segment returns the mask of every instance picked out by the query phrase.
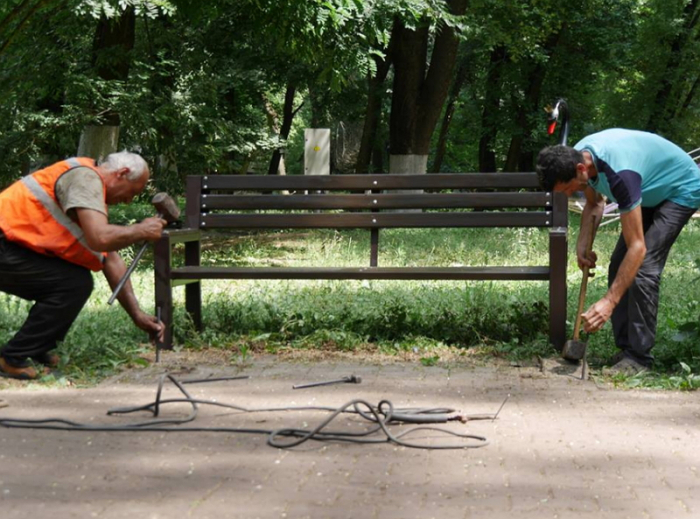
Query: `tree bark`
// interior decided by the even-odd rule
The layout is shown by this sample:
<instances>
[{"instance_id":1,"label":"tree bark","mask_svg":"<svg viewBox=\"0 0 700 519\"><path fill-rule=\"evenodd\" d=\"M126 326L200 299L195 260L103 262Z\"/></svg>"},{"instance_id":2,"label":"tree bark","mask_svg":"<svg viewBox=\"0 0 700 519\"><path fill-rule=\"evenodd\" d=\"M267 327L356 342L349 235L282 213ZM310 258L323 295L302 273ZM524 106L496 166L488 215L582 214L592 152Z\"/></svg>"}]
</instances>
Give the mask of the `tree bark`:
<instances>
[{"instance_id":1,"label":"tree bark","mask_svg":"<svg viewBox=\"0 0 700 519\"><path fill-rule=\"evenodd\" d=\"M470 62L472 57L469 53L465 53L459 63L458 70L451 87L440 128L435 155L431 171L437 174L441 170L446 151L447 143L447 137L453 116L455 112L460 93L468 76Z\"/></svg>"},{"instance_id":2,"label":"tree bark","mask_svg":"<svg viewBox=\"0 0 700 519\"><path fill-rule=\"evenodd\" d=\"M136 15L133 7L128 7L117 19L108 19L103 16L98 23L93 40L92 65L100 78L108 81L112 80L127 81L131 62L130 51L134 48L135 38L135 27ZM100 160L110 153L117 151L120 121L120 114L109 109L101 118L101 125L88 125L83 131L80 138L78 154ZM103 57L109 53L109 60Z\"/></svg>"},{"instance_id":3,"label":"tree bark","mask_svg":"<svg viewBox=\"0 0 700 519\"><path fill-rule=\"evenodd\" d=\"M278 134L280 139L286 141L289 135L294 117L300 107L295 110L293 105L296 88L293 84L288 84L286 89L282 123ZM283 148L280 147L274 151L270 163L268 170L268 175L285 175L286 171L283 154Z\"/></svg>"},{"instance_id":4,"label":"tree bark","mask_svg":"<svg viewBox=\"0 0 700 519\"><path fill-rule=\"evenodd\" d=\"M531 71L528 77L528 84L524 99L518 108L516 119L520 131L512 137L507 156L504 170L509 172L520 171L532 171L534 166L534 154L532 149L523 149L524 142L531 137L533 130L530 120L530 115L537 111L540 101L542 88L547 71L545 64L541 60ZM562 29L548 36L544 46L544 51L547 56L551 56L559 43L565 26Z\"/></svg>"},{"instance_id":5,"label":"tree bark","mask_svg":"<svg viewBox=\"0 0 700 519\"><path fill-rule=\"evenodd\" d=\"M652 112L646 126L647 131L655 133L662 132L667 128L670 121L676 111L671 105L677 99L671 95L678 79L678 72L683 56L683 52L687 45L700 18L700 11L698 7L700 0L691 0L684 8L683 15L685 22L682 28L671 43L670 55L663 74L661 83L656 94Z\"/></svg>"},{"instance_id":6,"label":"tree bark","mask_svg":"<svg viewBox=\"0 0 700 519\"><path fill-rule=\"evenodd\" d=\"M688 93L684 98L679 111L674 115L679 118L690 106L697 92L700 81L700 76L698 76L693 83Z\"/></svg>"},{"instance_id":7,"label":"tree bark","mask_svg":"<svg viewBox=\"0 0 700 519\"><path fill-rule=\"evenodd\" d=\"M442 107L447 96L457 55L458 39L453 28L444 25L435 37L429 66L427 60L430 36L427 24L411 29L407 27L397 17L392 30L392 59L394 67L394 77L390 124L390 172L403 167L404 160L399 156L408 155L425 156L425 160L408 159L415 165L425 164L424 170L413 173L425 173L427 169L427 156L429 152L430 140L442 111ZM452 13L458 15L463 14L466 8L467 0L448 0L448 4Z\"/></svg>"},{"instance_id":8,"label":"tree bark","mask_svg":"<svg viewBox=\"0 0 700 519\"><path fill-rule=\"evenodd\" d=\"M77 155L83 157L91 157L98 161L103 159L108 155L116 151L118 147L120 128L119 126L105 125L99 126L93 125L89 125L84 128L80 138Z\"/></svg>"},{"instance_id":9,"label":"tree bark","mask_svg":"<svg viewBox=\"0 0 700 519\"><path fill-rule=\"evenodd\" d=\"M391 48L386 50L387 53L386 58L382 59L378 57L374 58L377 68L376 75L368 78L368 98L363 127L361 141L355 168L355 172L359 174L368 172L370 163L377 167L377 158L381 163L381 156L372 158L377 152L376 142L378 126L381 118L381 113L382 103L384 95L383 88L385 80L391 65Z\"/></svg>"},{"instance_id":10,"label":"tree bark","mask_svg":"<svg viewBox=\"0 0 700 519\"><path fill-rule=\"evenodd\" d=\"M109 81L114 80L127 81L131 62L130 51L134 48L135 38L135 11L133 7L128 7L117 19L108 19L103 15L98 24L93 42L92 64L97 74L101 79ZM106 124L113 124L118 126L120 122L119 114L115 112L109 112L104 118ZM105 59L105 54L109 54L109 58Z\"/></svg>"},{"instance_id":11,"label":"tree bark","mask_svg":"<svg viewBox=\"0 0 700 519\"><path fill-rule=\"evenodd\" d=\"M48 0L40 0L32 6L29 11L0 46L0 55L7 49L14 39L22 30L28 22L31 17L42 7L52 2ZM0 24L0 33L16 18L19 16L23 9L27 6L29 2L28 0L24 0L20 5L16 6Z\"/></svg>"},{"instance_id":12,"label":"tree bark","mask_svg":"<svg viewBox=\"0 0 700 519\"><path fill-rule=\"evenodd\" d=\"M478 158L480 172L496 172L495 142L498 132L498 124L497 117L500 106L501 94L501 76L507 57L507 50L505 46L499 46L493 49L490 58L490 63L485 82L486 86L481 121L481 136L479 141Z\"/></svg>"},{"instance_id":13,"label":"tree bark","mask_svg":"<svg viewBox=\"0 0 700 519\"><path fill-rule=\"evenodd\" d=\"M22 0L20 3L13 7L6 17L0 22L0 33L12 22L16 19L25 8L30 4L31 0Z\"/></svg>"}]
</instances>

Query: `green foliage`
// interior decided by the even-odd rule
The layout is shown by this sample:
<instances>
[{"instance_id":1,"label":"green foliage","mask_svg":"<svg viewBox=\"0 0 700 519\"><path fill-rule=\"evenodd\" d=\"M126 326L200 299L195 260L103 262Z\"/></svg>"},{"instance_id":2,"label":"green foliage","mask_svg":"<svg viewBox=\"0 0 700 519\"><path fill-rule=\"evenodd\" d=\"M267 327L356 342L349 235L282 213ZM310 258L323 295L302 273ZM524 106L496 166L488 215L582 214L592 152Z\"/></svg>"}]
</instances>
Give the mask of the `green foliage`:
<instances>
[{"instance_id":1,"label":"green foliage","mask_svg":"<svg viewBox=\"0 0 700 519\"><path fill-rule=\"evenodd\" d=\"M49 2L11 0L0 5L0 186L4 186L30 170L75 153L81 132L87 124L102 124L107 113L121 115L120 148L140 149L152 165L158 189L179 192L187 174L265 171L273 150L284 149L289 174L302 173L303 127L332 127L335 150L342 149L345 158L332 163L337 172L351 172L368 99L367 78L377 73L377 58L391 59L389 44L395 19L410 28L428 27L434 36L444 27L455 27L461 38L468 71L448 133L446 171L477 170L480 139L493 133L493 139L485 144L496 156L498 165L528 169L537 150L552 139L545 134L543 106L556 97L566 96L572 111L572 140L607 126L648 128L655 119L666 118L662 131L685 148L696 147L700 138L699 108L694 95L699 78L694 67L700 52L697 19L684 0L593 0L520 2L512 0L474 0L463 17L454 17L443 0L218 0L210 3L187 0L76 0ZM92 46L99 17L115 20L132 5L137 14L135 47L128 53L130 72L127 81L100 80L94 66L114 58L108 50L94 56ZM288 140L279 139L283 99L288 86L296 89L294 108L298 110ZM380 85L385 94L377 141L386 139L391 90ZM671 84L666 105L657 99L666 82ZM502 61L491 63L493 50L504 50ZM486 108L491 101L497 109L489 113ZM501 70L495 79L492 75L494 66Z\"/></svg>"},{"instance_id":2,"label":"green foliage","mask_svg":"<svg viewBox=\"0 0 700 519\"><path fill-rule=\"evenodd\" d=\"M688 364L680 362L677 368L668 373L651 371L646 371L630 376L618 374L611 378L612 382L617 386L631 389L638 388L661 390L692 391L700 388L700 375L696 374Z\"/></svg>"}]
</instances>

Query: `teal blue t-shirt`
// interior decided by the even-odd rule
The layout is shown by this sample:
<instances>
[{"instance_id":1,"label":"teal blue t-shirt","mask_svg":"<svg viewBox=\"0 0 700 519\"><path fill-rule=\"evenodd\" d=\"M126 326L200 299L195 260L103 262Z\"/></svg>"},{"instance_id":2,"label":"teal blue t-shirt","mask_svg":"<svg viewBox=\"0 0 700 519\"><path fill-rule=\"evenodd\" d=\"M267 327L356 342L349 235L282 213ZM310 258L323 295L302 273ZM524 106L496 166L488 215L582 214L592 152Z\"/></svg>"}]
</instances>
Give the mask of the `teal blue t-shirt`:
<instances>
[{"instance_id":1,"label":"teal blue t-shirt","mask_svg":"<svg viewBox=\"0 0 700 519\"><path fill-rule=\"evenodd\" d=\"M667 200L689 208L700 208L700 169L685 151L671 142L655 134L640 131L623 129L609 129L585 137L573 147L578 150L591 152L598 174L596 178L589 181L589 186L618 204L620 212L627 212L640 205L644 207L654 207Z\"/></svg>"}]
</instances>

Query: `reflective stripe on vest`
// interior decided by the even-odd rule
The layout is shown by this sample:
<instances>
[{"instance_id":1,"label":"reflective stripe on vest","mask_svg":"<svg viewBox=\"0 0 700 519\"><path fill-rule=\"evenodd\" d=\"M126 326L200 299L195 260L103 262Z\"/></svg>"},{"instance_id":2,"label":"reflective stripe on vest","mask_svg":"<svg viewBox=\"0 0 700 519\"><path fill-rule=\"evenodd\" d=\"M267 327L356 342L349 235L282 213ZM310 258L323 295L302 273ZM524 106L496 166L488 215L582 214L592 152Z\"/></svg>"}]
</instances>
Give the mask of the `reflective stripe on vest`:
<instances>
[{"instance_id":1,"label":"reflective stripe on vest","mask_svg":"<svg viewBox=\"0 0 700 519\"><path fill-rule=\"evenodd\" d=\"M104 260L103 255L92 250L87 243L81 228L67 216L59 206L46 192L33 177L27 176L20 179L30 191L57 222L68 230L75 239L101 262ZM65 161L74 167L81 166L75 159L69 159Z\"/></svg>"},{"instance_id":2,"label":"reflective stripe on vest","mask_svg":"<svg viewBox=\"0 0 700 519\"><path fill-rule=\"evenodd\" d=\"M79 167L82 166L82 165L78 159L74 157L73 158L69 158L64 161L65 162L71 166L71 168Z\"/></svg>"},{"instance_id":3,"label":"reflective stripe on vest","mask_svg":"<svg viewBox=\"0 0 700 519\"><path fill-rule=\"evenodd\" d=\"M74 168L82 166L92 170L99 176L93 160L86 158L71 158L51 165L17 181L0 193L0 229L4 234L6 239L36 252L50 257L54 256L84 267L96 272L102 270L107 254L92 250L88 245L80 224L69 217L60 206L55 190L56 184L61 175ZM106 188L101 178L102 187L102 201L106 203Z\"/></svg>"}]
</instances>

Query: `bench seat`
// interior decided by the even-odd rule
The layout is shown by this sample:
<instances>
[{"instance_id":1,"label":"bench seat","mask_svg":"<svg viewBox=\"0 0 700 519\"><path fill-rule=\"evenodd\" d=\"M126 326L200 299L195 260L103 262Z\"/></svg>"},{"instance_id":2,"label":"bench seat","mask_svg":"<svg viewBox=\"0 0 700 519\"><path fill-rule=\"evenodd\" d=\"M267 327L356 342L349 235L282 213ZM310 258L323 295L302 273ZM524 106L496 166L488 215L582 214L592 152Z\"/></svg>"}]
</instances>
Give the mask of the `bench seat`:
<instances>
[{"instance_id":1,"label":"bench seat","mask_svg":"<svg viewBox=\"0 0 700 519\"><path fill-rule=\"evenodd\" d=\"M313 279L336 280L485 280L548 280L550 276L549 268L541 266L529 267L505 266L483 267L340 267L336 268L298 267L289 268L281 267L224 267L186 266L171 269L170 279L174 280L233 279L285 279L306 280Z\"/></svg>"}]
</instances>

